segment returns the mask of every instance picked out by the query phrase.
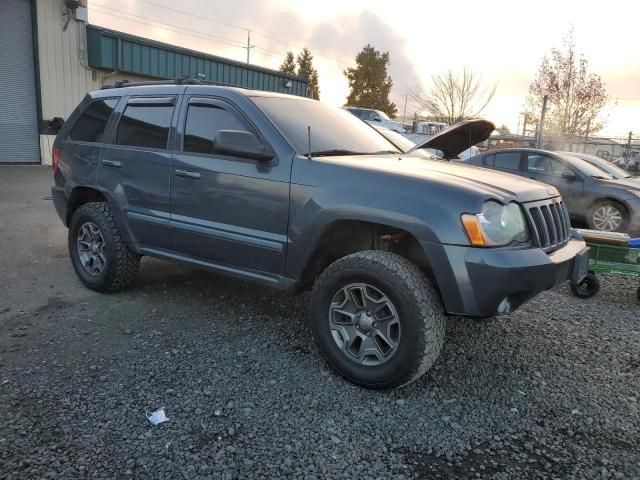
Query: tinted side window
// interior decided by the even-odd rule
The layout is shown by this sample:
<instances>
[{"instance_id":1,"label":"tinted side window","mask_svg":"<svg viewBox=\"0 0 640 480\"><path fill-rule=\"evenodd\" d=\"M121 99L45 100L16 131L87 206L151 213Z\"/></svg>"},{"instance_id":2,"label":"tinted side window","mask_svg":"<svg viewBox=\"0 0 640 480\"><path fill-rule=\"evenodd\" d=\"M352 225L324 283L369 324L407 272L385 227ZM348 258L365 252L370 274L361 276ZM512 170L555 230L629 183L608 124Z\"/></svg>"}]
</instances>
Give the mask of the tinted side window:
<instances>
[{"instance_id":1,"label":"tinted side window","mask_svg":"<svg viewBox=\"0 0 640 480\"><path fill-rule=\"evenodd\" d=\"M494 160L494 167L515 170L520 170L520 152L504 152L502 153L496 153Z\"/></svg>"},{"instance_id":2,"label":"tinted side window","mask_svg":"<svg viewBox=\"0 0 640 480\"><path fill-rule=\"evenodd\" d=\"M563 172L567 169L562 162L559 161L546 155L534 153L528 153L527 168L529 172L553 176L561 177Z\"/></svg>"},{"instance_id":3,"label":"tinted side window","mask_svg":"<svg viewBox=\"0 0 640 480\"><path fill-rule=\"evenodd\" d=\"M551 175L559 177L561 177L564 171L570 169L561 162L553 158L550 158L550 169Z\"/></svg>"},{"instance_id":4,"label":"tinted side window","mask_svg":"<svg viewBox=\"0 0 640 480\"><path fill-rule=\"evenodd\" d=\"M528 171L532 173L548 174L549 170L549 158L545 155L537 154L533 154L528 154L527 167Z\"/></svg>"},{"instance_id":5,"label":"tinted side window","mask_svg":"<svg viewBox=\"0 0 640 480\"><path fill-rule=\"evenodd\" d=\"M87 108L78 119L69 134L68 138L73 141L94 142L102 142L105 129L110 116L118 102L118 98L110 98L92 101Z\"/></svg>"},{"instance_id":6,"label":"tinted side window","mask_svg":"<svg viewBox=\"0 0 640 480\"><path fill-rule=\"evenodd\" d=\"M495 155L487 155L483 157L482 162L485 165L490 166L494 166L494 159Z\"/></svg>"},{"instance_id":7,"label":"tinted side window","mask_svg":"<svg viewBox=\"0 0 640 480\"><path fill-rule=\"evenodd\" d=\"M116 144L153 148L166 149L167 145L169 130L174 109L174 106L147 104L149 105L135 104L133 105L128 105L123 113L117 129Z\"/></svg>"},{"instance_id":8,"label":"tinted side window","mask_svg":"<svg viewBox=\"0 0 640 480\"><path fill-rule=\"evenodd\" d=\"M225 109L220 106L210 105L205 106L197 105L190 105L188 109L185 130L183 149L185 152L208 153L213 153L213 147L215 138L219 130L234 130L247 131L249 130L242 120L234 113Z\"/></svg>"}]
</instances>

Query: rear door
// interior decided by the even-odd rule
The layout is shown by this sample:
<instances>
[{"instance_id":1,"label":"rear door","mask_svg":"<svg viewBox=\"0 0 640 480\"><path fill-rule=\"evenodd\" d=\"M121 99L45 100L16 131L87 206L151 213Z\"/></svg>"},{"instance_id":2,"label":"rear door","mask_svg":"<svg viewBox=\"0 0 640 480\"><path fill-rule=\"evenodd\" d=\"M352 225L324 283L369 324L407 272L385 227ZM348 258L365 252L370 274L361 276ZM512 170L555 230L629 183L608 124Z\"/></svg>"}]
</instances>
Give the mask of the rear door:
<instances>
[{"instance_id":1,"label":"rear door","mask_svg":"<svg viewBox=\"0 0 640 480\"><path fill-rule=\"evenodd\" d=\"M70 120L73 125L58 145L61 147L61 157L60 166L67 180L65 187L69 190L73 189L76 182L84 186L95 184L98 177L101 151L110 119L120 99L119 97L86 100L79 108L80 114L76 111Z\"/></svg>"},{"instance_id":2,"label":"rear door","mask_svg":"<svg viewBox=\"0 0 640 480\"><path fill-rule=\"evenodd\" d=\"M110 142L104 146L100 159L100 167L98 181L100 187L109 193L125 217L135 241L142 247L149 247L170 250L171 246L169 221L170 213L170 171L171 153L169 149L171 128L177 101L177 95L128 96L119 106L117 114L117 123L110 133Z\"/></svg>"},{"instance_id":3,"label":"rear door","mask_svg":"<svg viewBox=\"0 0 640 480\"><path fill-rule=\"evenodd\" d=\"M203 259L208 262L275 274L281 274L286 254L291 158L276 157L268 162L220 153L215 150L214 141L219 130L232 130L249 131L266 143L265 137L238 107L221 98L193 95L185 96L178 124L178 138L172 164L171 220L175 251L179 253Z\"/></svg>"},{"instance_id":4,"label":"rear door","mask_svg":"<svg viewBox=\"0 0 640 480\"><path fill-rule=\"evenodd\" d=\"M583 213L583 192L584 182L579 173L560 160L545 154L536 152L526 152L526 168L528 177L556 187L562 196L571 214L576 214ZM563 173L567 171L572 171L575 175L575 179L568 179L563 177Z\"/></svg>"},{"instance_id":5,"label":"rear door","mask_svg":"<svg viewBox=\"0 0 640 480\"><path fill-rule=\"evenodd\" d=\"M489 155L485 155L482 159L483 166L522 176L524 173L522 167L522 151L513 150L515 151L499 152L493 153Z\"/></svg>"}]
</instances>

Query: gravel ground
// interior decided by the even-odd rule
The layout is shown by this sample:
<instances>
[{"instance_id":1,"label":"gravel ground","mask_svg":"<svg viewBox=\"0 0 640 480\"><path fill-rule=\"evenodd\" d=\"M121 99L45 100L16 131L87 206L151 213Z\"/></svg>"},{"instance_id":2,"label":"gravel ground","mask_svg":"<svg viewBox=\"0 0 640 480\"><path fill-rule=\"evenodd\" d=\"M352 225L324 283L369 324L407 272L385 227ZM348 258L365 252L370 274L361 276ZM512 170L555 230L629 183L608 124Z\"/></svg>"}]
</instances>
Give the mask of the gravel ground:
<instances>
[{"instance_id":1,"label":"gravel ground","mask_svg":"<svg viewBox=\"0 0 640 480\"><path fill-rule=\"evenodd\" d=\"M598 297L584 301L571 296L566 286L543 294L513 314L480 322L461 318L449 319L444 351L432 370L411 386L392 392L366 391L335 376L318 355L305 320L306 298L155 260L143 259L141 277L131 291L104 296L81 289L65 259L46 261L64 250L64 232L55 233L51 244L16 256L11 246L30 239L28 231L2 239L1 253L27 274L29 281L0 288L0 479L63 478L147 478L151 479L242 478L442 478L543 479L640 478L640 308L634 295L638 280L601 275L603 287ZM145 419L145 412L164 406L170 421L154 427ZM37 293L21 296L16 292L27 289Z\"/></svg>"}]
</instances>

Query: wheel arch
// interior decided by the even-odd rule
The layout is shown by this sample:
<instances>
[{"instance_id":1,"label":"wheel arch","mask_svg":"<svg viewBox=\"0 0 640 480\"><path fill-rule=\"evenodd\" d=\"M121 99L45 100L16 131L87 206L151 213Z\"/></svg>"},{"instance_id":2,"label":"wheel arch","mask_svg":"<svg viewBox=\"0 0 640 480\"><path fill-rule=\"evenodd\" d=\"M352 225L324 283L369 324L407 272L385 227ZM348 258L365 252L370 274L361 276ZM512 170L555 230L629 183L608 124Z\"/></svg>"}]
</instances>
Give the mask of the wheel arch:
<instances>
[{"instance_id":1,"label":"wheel arch","mask_svg":"<svg viewBox=\"0 0 640 480\"><path fill-rule=\"evenodd\" d=\"M429 276L433 278L430 262L415 235L405 229L387 224L355 219L336 219L325 225L312 248L305 258L298 283L298 290L305 290L311 287L316 279L330 264L343 257L356 252L367 250L381 250L393 252L401 255L414 263Z\"/></svg>"},{"instance_id":2,"label":"wheel arch","mask_svg":"<svg viewBox=\"0 0 640 480\"><path fill-rule=\"evenodd\" d=\"M69 226L73 215L78 208L86 203L97 202L105 202L110 206L119 228L130 249L138 253L139 252L135 245L132 234L124 217L116 202L110 198L108 193L96 187L76 186L71 191L68 198L66 217L66 225Z\"/></svg>"}]
</instances>

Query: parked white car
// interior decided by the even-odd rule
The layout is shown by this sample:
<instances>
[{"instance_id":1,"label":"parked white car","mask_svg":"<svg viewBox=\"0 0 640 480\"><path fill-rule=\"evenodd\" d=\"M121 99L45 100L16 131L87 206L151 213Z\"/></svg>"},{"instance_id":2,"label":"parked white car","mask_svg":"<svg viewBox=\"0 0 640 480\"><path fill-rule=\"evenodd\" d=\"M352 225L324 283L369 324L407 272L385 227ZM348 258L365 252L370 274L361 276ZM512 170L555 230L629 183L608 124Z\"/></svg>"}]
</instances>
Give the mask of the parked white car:
<instances>
[{"instance_id":1,"label":"parked white car","mask_svg":"<svg viewBox=\"0 0 640 480\"><path fill-rule=\"evenodd\" d=\"M349 106L345 106L344 108L362 120L374 126L380 126L401 133L405 133L406 130L402 123L392 120L383 112L378 110L366 108Z\"/></svg>"}]
</instances>

